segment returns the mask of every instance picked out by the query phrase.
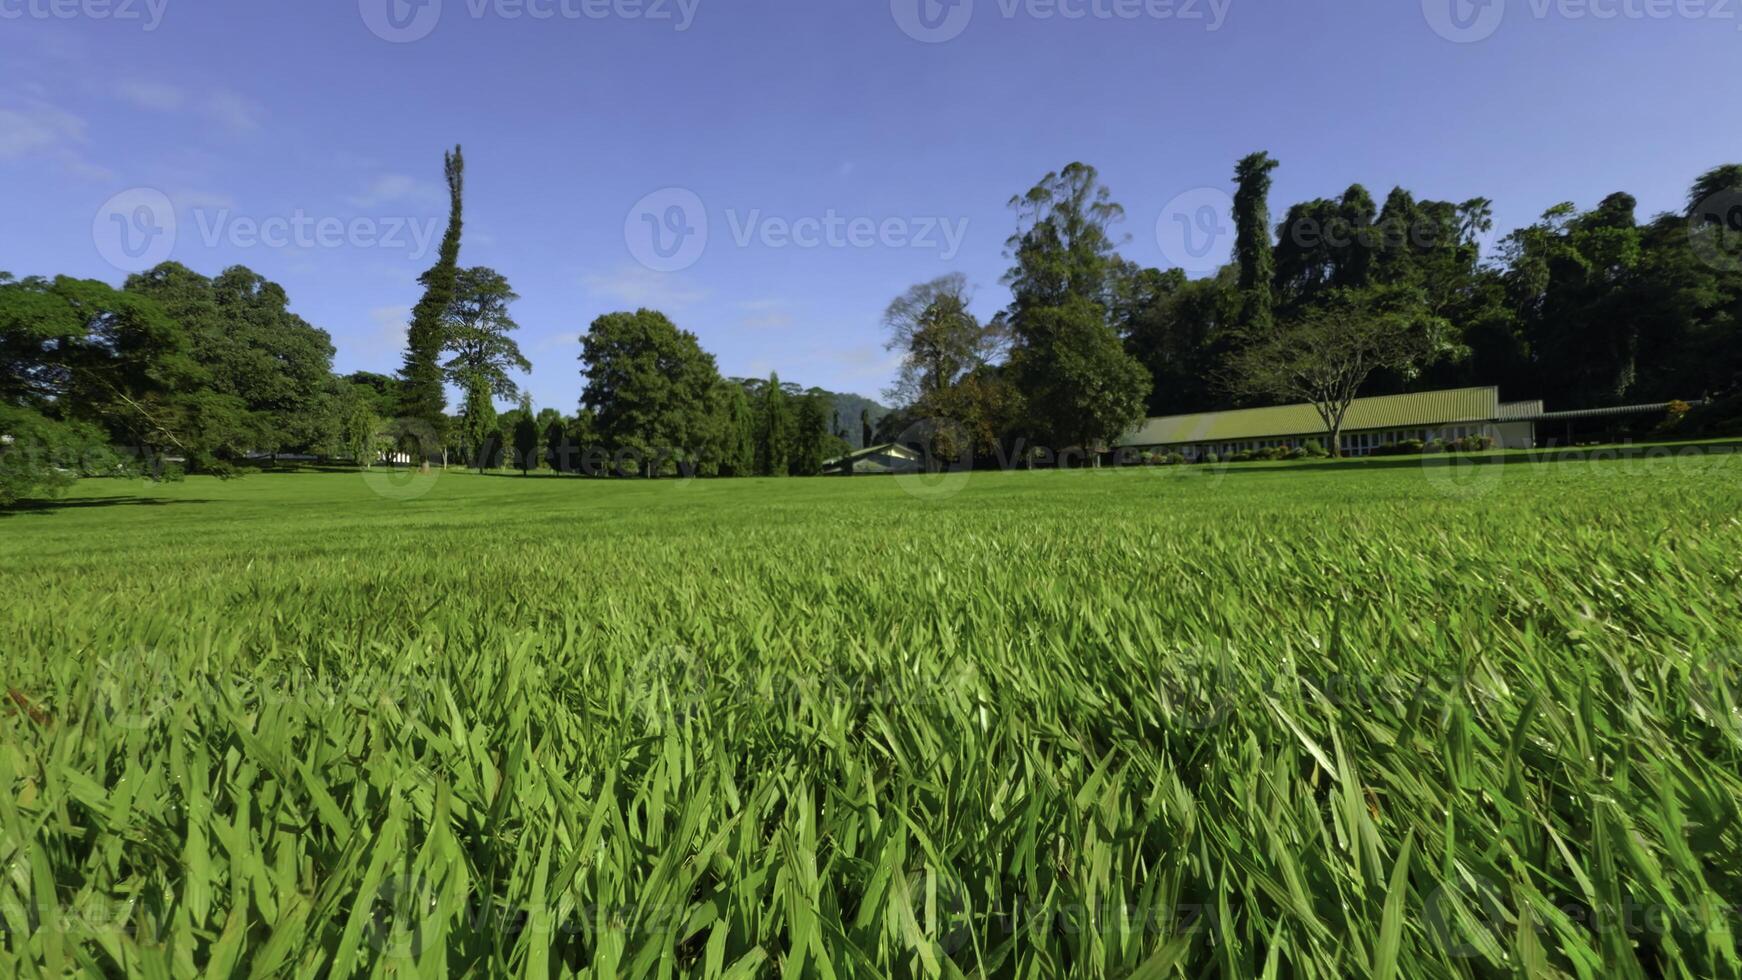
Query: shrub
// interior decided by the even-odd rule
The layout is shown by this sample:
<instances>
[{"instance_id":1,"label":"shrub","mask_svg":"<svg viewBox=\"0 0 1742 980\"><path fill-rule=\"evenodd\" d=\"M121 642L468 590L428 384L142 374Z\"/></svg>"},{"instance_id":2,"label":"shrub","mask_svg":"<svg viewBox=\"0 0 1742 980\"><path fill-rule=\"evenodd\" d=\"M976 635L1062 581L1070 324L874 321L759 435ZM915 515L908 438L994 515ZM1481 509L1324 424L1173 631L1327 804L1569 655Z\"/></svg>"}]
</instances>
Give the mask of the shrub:
<instances>
[{"instance_id":1,"label":"shrub","mask_svg":"<svg viewBox=\"0 0 1742 980\"><path fill-rule=\"evenodd\" d=\"M1308 440L1299 450L1306 456L1314 458L1328 458L1329 454L1319 439Z\"/></svg>"},{"instance_id":2,"label":"shrub","mask_svg":"<svg viewBox=\"0 0 1742 980\"><path fill-rule=\"evenodd\" d=\"M1452 445L1451 451L1463 453L1476 453L1488 451L1494 447L1495 441L1492 437L1481 435L1471 435L1455 441Z\"/></svg>"},{"instance_id":3,"label":"shrub","mask_svg":"<svg viewBox=\"0 0 1742 980\"><path fill-rule=\"evenodd\" d=\"M1211 452L1204 454L1201 461L1208 464L1219 464L1221 461L1217 453Z\"/></svg>"},{"instance_id":4,"label":"shrub","mask_svg":"<svg viewBox=\"0 0 1742 980\"><path fill-rule=\"evenodd\" d=\"M1161 464L1169 466L1178 466L1186 464L1187 461L1185 456L1178 452L1170 452L1164 458Z\"/></svg>"},{"instance_id":5,"label":"shrub","mask_svg":"<svg viewBox=\"0 0 1742 980\"><path fill-rule=\"evenodd\" d=\"M1419 440L1411 439L1381 446L1372 453L1376 456L1397 456L1420 455L1426 450L1426 444Z\"/></svg>"}]
</instances>

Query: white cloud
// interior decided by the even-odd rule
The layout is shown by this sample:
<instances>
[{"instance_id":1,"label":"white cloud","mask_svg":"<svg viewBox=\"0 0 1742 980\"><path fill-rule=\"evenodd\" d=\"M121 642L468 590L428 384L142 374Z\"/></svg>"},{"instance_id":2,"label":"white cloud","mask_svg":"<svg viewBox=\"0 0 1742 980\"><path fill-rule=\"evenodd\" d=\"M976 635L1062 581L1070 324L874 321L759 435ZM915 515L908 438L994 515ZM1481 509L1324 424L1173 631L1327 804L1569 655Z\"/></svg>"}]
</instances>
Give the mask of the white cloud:
<instances>
[{"instance_id":1,"label":"white cloud","mask_svg":"<svg viewBox=\"0 0 1742 980\"><path fill-rule=\"evenodd\" d=\"M40 157L57 161L63 168L78 175L95 179L106 179L112 175L107 169L87 161L78 148L87 143L87 125L83 119L40 99L28 98L9 98L5 104L0 104L0 160L18 160L30 157Z\"/></svg>"},{"instance_id":2,"label":"white cloud","mask_svg":"<svg viewBox=\"0 0 1742 980\"><path fill-rule=\"evenodd\" d=\"M792 326L794 318L785 301L777 299L763 299L745 302L739 305L747 314L741 321L741 326L750 329L777 330Z\"/></svg>"},{"instance_id":3,"label":"white cloud","mask_svg":"<svg viewBox=\"0 0 1742 980\"><path fill-rule=\"evenodd\" d=\"M200 110L207 118L236 132L247 132L259 128L263 109L257 104L233 92L220 90L207 95L201 104Z\"/></svg>"},{"instance_id":4,"label":"white cloud","mask_svg":"<svg viewBox=\"0 0 1742 980\"><path fill-rule=\"evenodd\" d=\"M234 133L245 133L259 128L263 111L259 104L231 90L214 87L198 97L179 85L154 80L132 79L118 84L115 89L116 96L134 107L148 111L171 113L190 111Z\"/></svg>"},{"instance_id":5,"label":"white cloud","mask_svg":"<svg viewBox=\"0 0 1742 980\"><path fill-rule=\"evenodd\" d=\"M369 209L402 202L425 204L438 203L441 199L441 192L433 183L404 175L394 174L385 174L376 177L362 193L345 198L347 203L355 208Z\"/></svg>"},{"instance_id":6,"label":"white cloud","mask_svg":"<svg viewBox=\"0 0 1742 980\"><path fill-rule=\"evenodd\" d=\"M118 83L116 93L121 99L137 107L155 111L166 112L179 110L186 104L187 98L186 92L176 86L165 83L140 80L130 80Z\"/></svg>"},{"instance_id":7,"label":"white cloud","mask_svg":"<svg viewBox=\"0 0 1742 980\"><path fill-rule=\"evenodd\" d=\"M682 284L677 274L659 273L640 266L624 266L609 275L589 274L583 277L583 285L592 293L631 306L670 310L684 308L705 299L707 294L704 290Z\"/></svg>"}]
</instances>

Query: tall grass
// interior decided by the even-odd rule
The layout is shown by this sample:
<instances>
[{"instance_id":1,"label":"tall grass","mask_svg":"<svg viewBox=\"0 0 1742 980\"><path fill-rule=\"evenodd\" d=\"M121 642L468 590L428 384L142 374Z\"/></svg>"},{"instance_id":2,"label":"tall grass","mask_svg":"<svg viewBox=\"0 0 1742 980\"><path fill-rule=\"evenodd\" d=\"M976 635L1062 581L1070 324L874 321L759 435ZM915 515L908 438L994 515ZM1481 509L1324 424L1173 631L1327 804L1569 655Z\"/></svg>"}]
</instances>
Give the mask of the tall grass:
<instances>
[{"instance_id":1,"label":"tall grass","mask_svg":"<svg viewBox=\"0 0 1742 980\"><path fill-rule=\"evenodd\" d=\"M446 476L423 498L384 500L354 475L86 488L82 505L142 492L152 500L0 517L0 668L8 696L0 734L0 974L17 975L780 977L1721 977L1742 974L1742 636L1742 485L1730 457L1515 467L1463 494L1415 466L1359 465L1286 471L975 475L960 494L913 497L894 480L655 484Z\"/></svg>"}]
</instances>

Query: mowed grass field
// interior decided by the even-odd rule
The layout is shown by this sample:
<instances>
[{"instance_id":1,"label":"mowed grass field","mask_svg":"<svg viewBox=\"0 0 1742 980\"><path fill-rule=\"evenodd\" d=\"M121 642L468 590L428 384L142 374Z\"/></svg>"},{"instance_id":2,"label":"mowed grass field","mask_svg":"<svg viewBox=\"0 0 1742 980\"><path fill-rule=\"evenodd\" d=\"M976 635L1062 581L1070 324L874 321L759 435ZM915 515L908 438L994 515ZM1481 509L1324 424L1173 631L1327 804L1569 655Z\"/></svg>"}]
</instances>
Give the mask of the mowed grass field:
<instances>
[{"instance_id":1,"label":"mowed grass field","mask_svg":"<svg viewBox=\"0 0 1742 980\"><path fill-rule=\"evenodd\" d=\"M446 474L427 486L354 473L262 475L235 482L85 483L61 506L0 517L0 974L185 976L990 977L1735 977L1742 966L1742 456L1458 465L1403 460L1197 470L976 474L958 486L891 479L656 483Z\"/></svg>"}]
</instances>

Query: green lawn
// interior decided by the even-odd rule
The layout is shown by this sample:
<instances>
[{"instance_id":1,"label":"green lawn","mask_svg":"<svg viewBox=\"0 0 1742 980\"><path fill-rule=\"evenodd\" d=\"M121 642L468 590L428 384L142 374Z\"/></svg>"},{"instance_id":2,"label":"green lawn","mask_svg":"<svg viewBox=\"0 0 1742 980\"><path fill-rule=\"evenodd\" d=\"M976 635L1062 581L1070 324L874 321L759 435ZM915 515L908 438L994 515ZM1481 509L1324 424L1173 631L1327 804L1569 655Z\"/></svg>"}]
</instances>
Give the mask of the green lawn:
<instances>
[{"instance_id":1,"label":"green lawn","mask_svg":"<svg viewBox=\"0 0 1742 980\"><path fill-rule=\"evenodd\" d=\"M0 975L576 975L598 977L1736 976L1742 969L1742 455L1588 462L1406 460L1066 473L975 474L958 484L897 479L656 483L445 474L424 485L380 474L285 474L167 484L87 482L60 504L0 517L0 734Z\"/></svg>"}]
</instances>

